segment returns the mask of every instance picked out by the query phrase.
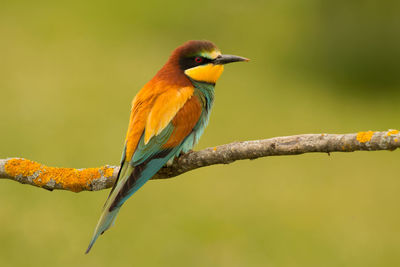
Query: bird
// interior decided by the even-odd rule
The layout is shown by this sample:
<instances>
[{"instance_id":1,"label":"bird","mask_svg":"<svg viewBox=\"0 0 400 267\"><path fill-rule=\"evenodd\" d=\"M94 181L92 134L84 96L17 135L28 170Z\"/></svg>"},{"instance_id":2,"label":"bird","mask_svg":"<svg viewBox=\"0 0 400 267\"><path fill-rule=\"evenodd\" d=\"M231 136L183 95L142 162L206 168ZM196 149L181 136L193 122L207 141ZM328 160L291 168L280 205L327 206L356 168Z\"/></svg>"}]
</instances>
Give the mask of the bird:
<instances>
[{"instance_id":1,"label":"bird","mask_svg":"<svg viewBox=\"0 0 400 267\"><path fill-rule=\"evenodd\" d=\"M191 40L176 48L172 53L166 63L146 85L137 93L132 102L130 118L121 160L120 167L117 178L104 205L103 210L91 240L85 254L90 251L97 238L113 225L122 204L159 171L165 164L181 154L189 152L198 141L208 123L214 100L214 91L215 85L223 71L225 64L243 61L248 61L248 59L240 56L222 54L214 43L204 40Z\"/></svg>"}]
</instances>

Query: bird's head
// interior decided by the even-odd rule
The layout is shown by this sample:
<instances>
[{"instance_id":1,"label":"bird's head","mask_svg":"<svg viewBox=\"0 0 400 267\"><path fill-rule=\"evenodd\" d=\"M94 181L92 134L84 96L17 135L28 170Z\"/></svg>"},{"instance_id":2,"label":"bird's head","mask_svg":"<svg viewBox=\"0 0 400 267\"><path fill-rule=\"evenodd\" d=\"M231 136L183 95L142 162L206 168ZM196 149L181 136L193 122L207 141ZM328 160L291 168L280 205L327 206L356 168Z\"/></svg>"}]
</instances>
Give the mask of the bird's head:
<instances>
[{"instance_id":1,"label":"bird's head","mask_svg":"<svg viewBox=\"0 0 400 267\"><path fill-rule=\"evenodd\" d=\"M184 44L173 51L170 60L172 60L186 76L195 81L215 84L222 73L224 68L224 64L242 61L247 61L249 59L238 56L221 54L220 50L210 41L189 41Z\"/></svg>"}]
</instances>

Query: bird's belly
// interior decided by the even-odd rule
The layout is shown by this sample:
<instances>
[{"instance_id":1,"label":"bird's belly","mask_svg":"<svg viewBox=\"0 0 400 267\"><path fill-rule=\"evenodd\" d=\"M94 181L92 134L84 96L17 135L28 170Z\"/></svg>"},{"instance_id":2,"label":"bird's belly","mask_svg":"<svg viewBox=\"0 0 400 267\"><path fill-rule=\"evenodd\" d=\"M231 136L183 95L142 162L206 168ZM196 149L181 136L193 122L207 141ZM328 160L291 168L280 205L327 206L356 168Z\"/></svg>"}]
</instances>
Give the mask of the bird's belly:
<instances>
[{"instance_id":1,"label":"bird's belly","mask_svg":"<svg viewBox=\"0 0 400 267\"><path fill-rule=\"evenodd\" d=\"M178 157L181 153L186 153L190 151L197 144L207 125L209 120L209 116L210 112L208 111L202 113L200 118L198 122L195 126L192 131L185 139L180 146L180 147L174 157Z\"/></svg>"}]
</instances>

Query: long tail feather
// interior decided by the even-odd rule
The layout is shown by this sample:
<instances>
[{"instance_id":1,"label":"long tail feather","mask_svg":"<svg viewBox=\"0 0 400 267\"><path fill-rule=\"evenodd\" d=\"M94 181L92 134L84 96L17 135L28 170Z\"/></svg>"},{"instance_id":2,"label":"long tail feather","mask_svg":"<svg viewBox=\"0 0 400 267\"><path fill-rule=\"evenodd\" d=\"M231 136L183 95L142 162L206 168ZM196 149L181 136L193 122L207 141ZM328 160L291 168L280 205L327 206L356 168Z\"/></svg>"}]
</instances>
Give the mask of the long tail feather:
<instances>
[{"instance_id":1,"label":"long tail feather","mask_svg":"<svg viewBox=\"0 0 400 267\"><path fill-rule=\"evenodd\" d=\"M107 229L111 227L115 221L115 220L120 208L117 208L110 211L110 206L114 201L116 196L115 192L118 192L117 186L121 184L120 179L123 180L126 176L130 176L133 171L133 167L123 162L121 166L120 171L118 174L118 177L104 205L102 213L94 231L93 235L85 254L89 253L92 247L99 236L104 233Z\"/></svg>"},{"instance_id":2,"label":"long tail feather","mask_svg":"<svg viewBox=\"0 0 400 267\"><path fill-rule=\"evenodd\" d=\"M129 164L123 164L119 178L117 183L112 190L104 206L102 214L95 229L94 233L87 250L86 249L86 254L88 253L99 236L112 226L121 207L124 202L153 176L157 173L160 168L173 156L176 151L175 150L166 150L156 154L150 159L134 167Z\"/></svg>"},{"instance_id":3,"label":"long tail feather","mask_svg":"<svg viewBox=\"0 0 400 267\"><path fill-rule=\"evenodd\" d=\"M102 234L111 226L112 226L120 209L121 208L117 208L112 211L108 213L108 210L105 210L102 214L97 225L93 236L85 253L85 254L89 253L91 249L98 237Z\"/></svg>"}]
</instances>

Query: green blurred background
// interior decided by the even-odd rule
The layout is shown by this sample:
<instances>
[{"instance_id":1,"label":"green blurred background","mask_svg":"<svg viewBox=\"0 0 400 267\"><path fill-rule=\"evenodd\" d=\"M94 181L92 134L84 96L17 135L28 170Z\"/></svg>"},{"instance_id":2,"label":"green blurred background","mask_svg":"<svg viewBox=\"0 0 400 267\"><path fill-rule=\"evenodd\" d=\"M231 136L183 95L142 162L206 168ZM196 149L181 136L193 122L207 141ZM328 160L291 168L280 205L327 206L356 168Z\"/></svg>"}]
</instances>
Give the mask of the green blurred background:
<instances>
[{"instance_id":1,"label":"green blurred background","mask_svg":"<svg viewBox=\"0 0 400 267\"><path fill-rule=\"evenodd\" d=\"M340 133L399 128L400 71L400 5L398 1L327 1L321 0L223 1L35 1L3 0L0 5L0 104L1 140L0 158L23 157L49 165L81 168L118 164L129 117L131 99L164 63L172 50L189 39L208 39L216 43L223 52L247 57L252 60L247 64L233 64L226 67L216 89L216 100L210 124L196 149L237 141L306 133ZM109 191L75 193L60 191L51 192L5 180L0 180L0 266L400 266L400 156L399 151L383 151L274 157L200 169L173 179L150 182L125 204L114 227L100 238L89 255L83 255Z\"/></svg>"}]
</instances>

